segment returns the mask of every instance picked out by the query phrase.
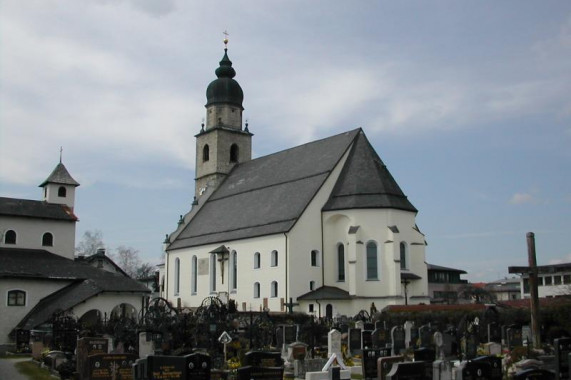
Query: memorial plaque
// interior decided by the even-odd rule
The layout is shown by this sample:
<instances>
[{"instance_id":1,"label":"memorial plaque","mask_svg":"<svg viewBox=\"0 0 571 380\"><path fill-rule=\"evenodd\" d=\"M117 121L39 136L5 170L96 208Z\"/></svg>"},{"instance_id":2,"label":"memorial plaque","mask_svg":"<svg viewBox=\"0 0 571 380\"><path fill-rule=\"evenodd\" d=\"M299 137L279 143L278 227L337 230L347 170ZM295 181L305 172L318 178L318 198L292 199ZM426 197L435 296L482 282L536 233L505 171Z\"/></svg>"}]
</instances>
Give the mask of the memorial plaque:
<instances>
[{"instance_id":1,"label":"memorial plaque","mask_svg":"<svg viewBox=\"0 0 571 380\"><path fill-rule=\"evenodd\" d=\"M151 379L187 380L187 359L184 357L156 355L151 355L147 357L147 376Z\"/></svg>"},{"instance_id":2,"label":"memorial plaque","mask_svg":"<svg viewBox=\"0 0 571 380\"><path fill-rule=\"evenodd\" d=\"M90 337L80 338L77 342L76 367L76 370L80 376L80 379L87 379L89 371L88 360L89 356L97 354L104 354L108 353L109 341L107 338Z\"/></svg>"},{"instance_id":3,"label":"memorial plaque","mask_svg":"<svg viewBox=\"0 0 571 380\"><path fill-rule=\"evenodd\" d=\"M403 356L391 356L389 357L380 357L377 362L377 371L379 380L386 380L387 376L390 372L392 368L393 364L405 361Z\"/></svg>"},{"instance_id":4,"label":"memorial plaque","mask_svg":"<svg viewBox=\"0 0 571 380\"><path fill-rule=\"evenodd\" d=\"M88 361L88 375L87 379L94 380L133 380L133 372L132 367L138 358L137 355L131 354L108 354L97 354L89 356Z\"/></svg>"}]
</instances>

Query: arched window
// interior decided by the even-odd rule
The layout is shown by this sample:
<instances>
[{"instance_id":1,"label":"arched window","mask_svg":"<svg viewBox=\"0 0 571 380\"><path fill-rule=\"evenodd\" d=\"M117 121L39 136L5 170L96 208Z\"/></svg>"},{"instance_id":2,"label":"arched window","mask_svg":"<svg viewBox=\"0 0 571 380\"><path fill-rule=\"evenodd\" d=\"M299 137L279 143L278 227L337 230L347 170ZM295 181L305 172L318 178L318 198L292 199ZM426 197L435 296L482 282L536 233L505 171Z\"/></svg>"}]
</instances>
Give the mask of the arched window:
<instances>
[{"instance_id":1,"label":"arched window","mask_svg":"<svg viewBox=\"0 0 571 380\"><path fill-rule=\"evenodd\" d=\"M66 197L66 188L64 186L60 186L58 189L58 197Z\"/></svg>"},{"instance_id":2,"label":"arched window","mask_svg":"<svg viewBox=\"0 0 571 380\"><path fill-rule=\"evenodd\" d=\"M209 161L209 146L207 143L203 148L203 162L205 162Z\"/></svg>"},{"instance_id":3,"label":"arched window","mask_svg":"<svg viewBox=\"0 0 571 380\"><path fill-rule=\"evenodd\" d=\"M272 281L271 286L271 297L274 298L278 296L278 285L277 281Z\"/></svg>"},{"instance_id":4,"label":"arched window","mask_svg":"<svg viewBox=\"0 0 571 380\"><path fill-rule=\"evenodd\" d=\"M311 280L313 281L310 281L309 288L310 286L310 291L314 290L315 288L315 281Z\"/></svg>"},{"instance_id":5,"label":"arched window","mask_svg":"<svg viewBox=\"0 0 571 380\"><path fill-rule=\"evenodd\" d=\"M47 232L43 234L42 241L42 246L52 247L53 245L53 236L51 233Z\"/></svg>"},{"instance_id":6,"label":"arched window","mask_svg":"<svg viewBox=\"0 0 571 380\"><path fill-rule=\"evenodd\" d=\"M366 264L367 280L378 280L378 271L377 244L374 242L368 242L366 246Z\"/></svg>"},{"instance_id":7,"label":"arched window","mask_svg":"<svg viewBox=\"0 0 571 380\"><path fill-rule=\"evenodd\" d=\"M215 254L211 254L210 261L210 291L211 293L216 292L216 256Z\"/></svg>"},{"instance_id":8,"label":"arched window","mask_svg":"<svg viewBox=\"0 0 571 380\"><path fill-rule=\"evenodd\" d=\"M191 288L191 292L194 294L198 293L197 292L197 258L198 257L194 256L192 258L192 265L191 272L192 270Z\"/></svg>"},{"instance_id":9,"label":"arched window","mask_svg":"<svg viewBox=\"0 0 571 380\"><path fill-rule=\"evenodd\" d=\"M261 264L261 256L259 252L255 252L254 257L254 269L256 269L260 268Z\"/></svg>"},{"instance_id":10,"label":"arched window","mask_svg":"<svg viewBox=\"0 0 571 380\"><path fill-rule=\"evenodd\" d=\"M238 145L234 144L232 144L230 148L230 162L234 163L238 162L239 154L239 150Z\"/></svg>"},{"instance_id":11,"label":"arched window","mask_svg":"<svg viewBox=\"0 0 571 380\"><path fill-rule=\"evenodd\" d=\"M260 284L257 282L255 282L254 285L254 298L260 298Z\"/></svg>"},{"instance_id":12,"label":"arched window","mask_svg":"<svg viewBox=\"0 0 571 380\"><path fill-rule=\"evenodd\" d=\"M236 291L237 287L237 277L238 279L237 272L237 255L236 251L232 251L231 256L231 284L231 289Z\"/></svg>"},{"instance_id":13,"label":"arched window","mask_svg":"<svg viewBox=\"0 0 571 380\"><path fill-rule=\"evenodd\" d=\"M312 250L311 253L311 266L316 267L320 266L319 265L319 251L315 250Z\"/></svg>"},{"instance_id":14,"label":"arched window","mask_svg":"<svg viewBox=\"0 0 571 380\"><path fill-rule=\"evenodd\" d=\"M338 276L337 280L341 282L346 280L345 279L345 260L344 245L343 243L339 243L337 247L337 260L338 270L337 272Z\"/></svg>"},{"instance_id":15,"label":"arched window","mask_svg":"<svg viewBox=\"0 0 571 380\"><path fill-rule=\"evenodd\" d=\"M278 266L278 251L274 250L271 253L271 266L274 267Z\"/></svg>"},{"instance_id":16,"label":"arched window","mask_svg":"<svg viewBox=\"0 0 571 380\"><path fill-rule=\"evenodd\" d=\"M16 232L13 230L9 230L5 232L4 243L6 244L16 244Z\"/></svg>"},{"instance_id":17,"label":"arched window","mask_svg":"<svg viewBox=\"0 0 571 380\"><path fill-rule=\"evenodd\" d=\"M400 268L403 269L408 269L407 256L407 247L405 242L400 242Z\"/></svg>"},{"instance_id":18,"label":"arched window","mask_svg":"<svg viewBox=\"0 0 571 380\"><path fill-rule=\"evenodd\" d=\"M175 275L174 282L174 291L175 295L178 295L180 291L180 260L181 259L177 258L175 260L174 277Z\"/></svg>"},{"instance_id":19,"label":"arched window","mask_svg":"<svg viewBox=\"0 0 571 380\"><path fill-rule=\"evenodd\" d=\"M26 292L22 290L11 290L9 291L8 292L8 301L7 305L10 306L25 306L26 302Z\"/></svg>"}]
</instances>

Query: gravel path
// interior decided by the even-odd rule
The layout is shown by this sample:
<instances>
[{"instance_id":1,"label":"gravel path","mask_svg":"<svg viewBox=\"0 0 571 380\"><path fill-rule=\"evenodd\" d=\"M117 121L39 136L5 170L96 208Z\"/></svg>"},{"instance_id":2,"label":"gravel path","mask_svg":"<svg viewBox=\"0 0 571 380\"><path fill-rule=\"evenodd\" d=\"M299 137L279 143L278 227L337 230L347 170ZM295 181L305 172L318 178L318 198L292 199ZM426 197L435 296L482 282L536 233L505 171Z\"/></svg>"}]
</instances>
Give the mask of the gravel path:
<instances>
[{"instance_id":1,"label":"gravel path","mask_svg":"<svg viewBox=\"0 0 571 380\"><path fill-rule=\"evenodd\" d=\"M29 358L16 358L12 359L0 359L0 380L31 380L26 376L20 374L14 366L18 362L32 360Z\"/></svg>"}]
</instances>

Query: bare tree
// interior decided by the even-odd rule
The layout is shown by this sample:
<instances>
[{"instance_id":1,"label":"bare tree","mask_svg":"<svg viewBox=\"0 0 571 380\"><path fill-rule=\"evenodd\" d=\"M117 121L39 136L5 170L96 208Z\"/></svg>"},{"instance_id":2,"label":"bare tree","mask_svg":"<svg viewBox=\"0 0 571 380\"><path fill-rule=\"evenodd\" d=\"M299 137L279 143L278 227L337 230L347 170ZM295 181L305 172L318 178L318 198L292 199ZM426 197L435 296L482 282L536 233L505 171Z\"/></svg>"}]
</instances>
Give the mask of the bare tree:
<instances>
[{"instance_id":1,"label":"bare tree","mask_svg":"<svg viewBox=\"0 0 571 380\"><path fill-rule=\"evenodd\" d=\"M95 254L99 248L104 248L105 246L103 242L103 233L99 230L86 230L80 242L75 249L75 254L78 256L84 255L85 256L89 256Z\"/></svg>"},{"instance_id":2,"label":"bare tree","mask_svg":"<svg viewBox=\"0 0 571 380\"><path fill-rule=\"evenodd\" d=\"M131 247L119 246L115 251L115 253L110 255L110 256L117 265L131 277L136 279L138 270L141 265L141 261L138 255L139 251Z\"/></svg>"}]
</instances>

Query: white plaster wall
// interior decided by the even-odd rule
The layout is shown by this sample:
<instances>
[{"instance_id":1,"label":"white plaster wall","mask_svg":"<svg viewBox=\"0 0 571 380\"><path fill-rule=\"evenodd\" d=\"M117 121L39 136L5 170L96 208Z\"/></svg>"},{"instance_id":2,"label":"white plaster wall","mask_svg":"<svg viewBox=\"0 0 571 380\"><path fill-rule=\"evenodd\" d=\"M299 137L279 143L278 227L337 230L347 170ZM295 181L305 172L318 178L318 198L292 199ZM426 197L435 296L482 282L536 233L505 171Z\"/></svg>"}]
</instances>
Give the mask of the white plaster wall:
<instances>
[{"instance_id":1,"label":"white plaster wall","mask_svg":"<svg viewBox=\"0 0 571 380\"><path fill-rule=\"evenodd\" d=\"M0 246L10 248L44 249L55 254L58 254L73 260L75 245L75 222L33 218L11 217L2 216L0 219L0 230L2 233L2 239L0 239ZM4 233L8 230L13 230L17 233L16 245L4 244ZM53 236L53 247L42 247L42 237L45 232L51 232Z\"/></svg>"},{"instance_id":2,"label":"white plaster wall","mask_svg":"<svg viewBox=\"0 0 571 380\"><path fill-rule=\"evenodd\" d=\"M167 253L167 264L165 270L167 274L167 282L166 297L173 305L177 306L177 298L181 298L182 307L198 307L206 297L216 295L220 292L227 292L230 298L236 301L238 309L242 311L242 305L246 302L246 309L258 310L263 306L264 298L267 298L268 306L271 311L281 311L281 298L285 299L286 280L285 273L286 251L286 240L283 234L227 242L223 244L231 251L237 251L238 278L236 290L230 289L230 259L224 263L224 281L222 282L220 263L216 261L216 293L210 293L210 252L221 245L220 243L171 251ZM207 270L198 276L196 295L192 293L192 258L195 254L198 261L205 260ZM174 292L175 258L180 258L180 291L177 296ZM271 297L270 287L272 281L278 281L278 297ZM274 267L270 266L271 252L274 250L278 251L278 265ZM254 269L254 253L259 252L261 256L261 265L260 269ZM260 282L260 298L254 298L254 282Z\"/></svg>"},{"instance_id":3,"label":"white plaster wall","mask_svg":"<svg viewBox=\"0 0 571 380\"><path fill-rule=\"evenodd\" d=\"M110 316L113 308L123 303L133 306L136 310L137 319L145 296L143 293L123 293L105 292L93 297L71 309L74 315L79 318L89 311L95 309L100 311L103 318L106 314L107 320Z\"/></svg>"},{"instance_id":4,"label":"white plaster wall","mask_svg":"<svg viewBox=\"0 0 571 380\"><path fill-rule=\"evenodd\" d=\"M0 279L0 344L6 344L10 342L8 335L12 330L32 309L43 298L61 289L71 283L71 281L61 281L34 279L27 280L19 279L7 279ZM8 290L22 290L26 292L26 302L25 306L7 306L8 300Z\"/></svg>"},{"instance_id":5,"label":"white plaster wall","mask_svg":"<svg viewBox=\"0 0 571 380\"><path fill-rule=\"evenodd\" d=\"M73 209L75 201L75 186L50 183L45 186L44 200L50 203L60 204L64 204ZM58 197L58 191L61 186L66 187L66 197Z\"/></svg>"}]
</instances>

